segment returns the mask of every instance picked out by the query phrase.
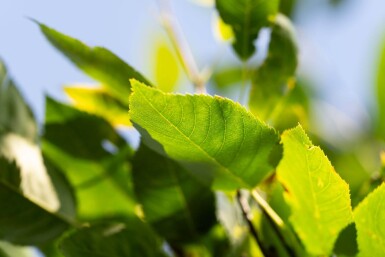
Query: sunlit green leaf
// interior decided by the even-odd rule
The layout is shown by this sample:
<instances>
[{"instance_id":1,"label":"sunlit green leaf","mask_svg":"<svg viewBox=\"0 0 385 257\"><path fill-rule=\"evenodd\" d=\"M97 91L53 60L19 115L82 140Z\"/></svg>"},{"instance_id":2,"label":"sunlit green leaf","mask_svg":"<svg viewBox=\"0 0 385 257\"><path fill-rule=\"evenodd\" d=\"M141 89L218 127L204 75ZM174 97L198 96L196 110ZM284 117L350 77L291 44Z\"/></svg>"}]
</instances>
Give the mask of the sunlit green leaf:
<instances>
[{"instance_id":1,"label":"sunlit green leaf","mask_svg":"<svg viewBox=\"0 0 385 257\"><path fill-rule=\"evenodd\" d=\"M279 5L279 0L216 0L216 7L223 21L232 27L235 36L235 40L233 44L234 49L239 57L243 60L249 59L255 51L254 42L258 35L261 28L269 25L269 19L277 13Z\"/></svg>"},{"instance_id":2,"label":"sunlit green leaf","mask_svg":"<svg viewBox=\"0 0 385 257\"><path fill-rule=\"evenodd\" d=\"M213 183L214 188L226 190L231 190L243 187L252 188L264 179L274 169L269 161L270 154L277 146L278 137L274 130L257 119L240 105L228 99L203 95L179 95L165 94L158 90L146 86L138 82L132 82L134 91L130 98L130 111L131 119L142 134L146 143L159 152L165 151L169 156L189 169L196 177ZM148 134L155 140L159 142L162 146L151 143Z\"/></svg>"},{"instance_id":3,"label":"sunlit green leaf","mask_svg":"<svg viewBox=\"0 0 385 257\"><path fill-rule=\"evenodd\" d=\"M171 243L177 243L197 240L201 236L209 231L209 230L215 222L215 211L214 196L209 187L203 185L187 171L176 162L158 154L142 144L134 158L133 165L133 181L136 194L138 200L141 204L147 221L153 226L158 233Z\"/></svg>"},{"instance_id":4,"label":"sunlit green leaf","mask_svg":"<svg viewBox=\"0 0 385 257\"><path fill-rule=\"evenodd\" d=\"M180 66L178 64L178 60L176 55L175 55L167 44L163 42L159 42L156 46L155 59L153 63L154 67L155 80L156 86L160 89L165 92L173 92L178 82L180 76L181 70Z\"/></svg>"},{"instance_id":5,"label":"sunlit green leaf","mask_svg":"<svg viewBox=\"0 0 385 257\"><path fill-rule=\"evenodd\" d=\"M107 120L112 124L116 126L131 126L128 114L128 105L124 104L119 100L111 95L106 89L100 87L96 88L84 87L80 85L76 85L74 86L66 86L64 89L65 93L70 97L73 102L73 105L81 110L103 117Z\"/></svg>"},{"instance_id":6,"label":"sunlit green leaf","mask_svg":"<svg viewBox=\"0 0 385 257\"><path fill-rule=\"evenodd\" d=\"M385 216L385 184L382 184L364 199L364 201L360 203L354 211L354 219L356 224L357 232L357 238L359 250L359 257L377 257L383 256L385 249L385 226L382 221Z\"/></svg>"},{"instance_id":7,"label":"sunlit green leaf","mask_svg":"<svg viewBox=\"0 0 385 257\"><path fill-rule=\"evenodd\" d=\"M99 257L117 257L130 256L153 257L158 257L165 256L161 250L161 242L146 224L142 223L139 219L134 219L130 220L126 220L125 223L107 222L86 227L73 232L62 241L60 248L66 257L83 257L87 256L91 257L95 256Z\"/></svg>"},{"instance_id":8,"label":"sunlit green leaf","mask_svg":"<svg viewBox=\"0 0 385 257\"><path fill-rule=\"evenodd\" d=\"M284 147L284 156L277 169L278 180L282 183L286 191L285 198L291 209L290 221L296 232L310 254L321 255L326 255L330 254L340 231L352 221L352 215L349 191L348 185L339 176L331 165L329 161L320 148L313 145L301 127L299 126L283 133L282 140Z\"/></svg>"},{"instance_id":9,"label":"sunlit green leaf","mask_svg":"<svg viewBox=\"0 0 385 257\"><path fill-rule=\"evenodd\" d=\"M52 45L60 51L79 68L93 78L101 82L109 92L119 99L124 103L127 103L127 97L131 91L131 87L129 79L135 79L149 85L151 84L138 72L109 50L101 47L96 47L92 48L78 40L70 37L59 32L40 23L38 23L42 32Z\"/></svg>"},{"instance_id":10,"label":"sunlit green leaf","mask_svg":"<svg viewBox=\"0 0 385 257\"><path fill-rule=\"evenodd\" d=\"M252 79L252 88L250 94L249 105L252 112L256 115L264 120L269 118L277 108L277 104L287 92L289 90L294 86L294 78L298 62L297 57L297 45L294 33L294 29L290 21L284 15L277 15L272 29L268 55L263 63L256 71Z\"/></svg>"}]
</instances>

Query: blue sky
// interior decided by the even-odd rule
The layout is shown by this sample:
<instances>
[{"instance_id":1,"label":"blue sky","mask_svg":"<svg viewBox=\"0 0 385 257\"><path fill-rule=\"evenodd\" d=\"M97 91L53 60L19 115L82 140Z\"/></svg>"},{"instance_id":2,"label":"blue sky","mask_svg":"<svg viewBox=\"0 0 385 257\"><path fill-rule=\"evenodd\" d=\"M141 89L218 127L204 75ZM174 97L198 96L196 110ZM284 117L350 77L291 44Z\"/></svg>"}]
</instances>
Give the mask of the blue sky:
<instances>
[{"instance_id":1,"label":"blue sky","mask_svg":"<svg viewBox=\"0 0 385 257\"><path fill-rule=\"evenodd\" d=\"M0 57L4 59L10 71L41 122L44 111L44 93L62 99L66 99L61 89L62 85L75 82L93 82L81 73L47 43L35 25L25 17L36 19L60 31L80 39L90 45L99 45L107 47L146 75L150 76L149 61L155 36L163 32L158 20L158 10L155 0L113 0L105 1L80 0L53 1L33 0L0 0ZM346 0L344 5L335 9L330 8L323 0L302 0L302 4L296 12L295 18L300 45L301 63L300 69L316 86L324 99L319 108L320 119L327 109L340 111L349 120L340 126L343 131L344 126L357 126L353 123L365 123L368 118L367 108L371 106L375 71L380 43L385 33L385 2L381 0ZM208 65L220 53L224 51L227 61L232 62L236 60L229 47L223 45L219 47L212 34L211 23L213 10L196 5L187 0L172 0L175 10L184 32L200 67ZM331 124L330 116L325 116L326 127Z\"/></svg>"}]
</instances>

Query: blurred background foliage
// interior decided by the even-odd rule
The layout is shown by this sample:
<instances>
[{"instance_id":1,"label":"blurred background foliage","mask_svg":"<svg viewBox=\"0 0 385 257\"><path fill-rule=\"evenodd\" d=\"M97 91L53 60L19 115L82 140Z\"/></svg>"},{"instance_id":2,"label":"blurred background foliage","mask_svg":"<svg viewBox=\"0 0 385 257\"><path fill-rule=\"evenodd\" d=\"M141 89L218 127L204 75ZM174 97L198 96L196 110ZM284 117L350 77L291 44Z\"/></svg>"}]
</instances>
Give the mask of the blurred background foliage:
<instances>
[{"instance_id":1,"label":"blurred background foliage","mask_svg":"<svg viewBox=\"0 0 385 257\"><path fill-rule=\"evenodd\" d=\"M63 51L70 60L97 82L77 72L60 56L53 53L28 19L0 18L0 28L4 36L13 33L24 35L8 36L0 45L0 55L8 65L0 63L0 140L2 156L16 160L18 167L0 159L0 167L17 170L18 178L0 178L12 183L2 194L9 196L32 210L28 218L17 214L15 224L30 223L36 216L42 221L33 228L34 233L44 230L52 222L59 225L52 227L49 238L37 237L33 243L49 256L60 256L49 241L77 222L91 222L111 216L111 223L98 225L73 236L81 238L100 230L116 228L118 220L133 225L136 216L141 216L143 211L135 203L135 191L130 179L134 152L138 145L138 136L132 128L127 112L129 89L123 92L112 85L130 85L119 73L123 71L142 81L146 78L165 92L194 92L191 81L206 84L208 93L225 96L247 105L247 92L251 91L250 110L280 131L301 124L310 135L315 145L320 145L338 172L349 184L353 207L384 180L385 172L385 56L384 24L373 25L376 43L364 44L368 49L354 48L356 41L367 40L364 27L335 25L352 31L356 38L337 39L317 30L323 21L333 27L333 23L325 21L330 16L335 23L347 18L347 23L361 13L351 10L365 4L352 0L331 0L326 3L310 3L305 0L280 0L279 10L293 20L296 32L292 28L281 30L286 24L284 18L275 23L271 29L262 29L255 44L257 55L237 52L248 62L240 62L230 47L238 32L229 28L214 9L212 1L204 0L178 1L173 2L175 14L191 50L192 59L183 57L175 46L175 41L167 30L167 20L155 2L125 3L127 9L119 7L119 3L112 3L110 10L99 3L93 8L76 11L72 23L90 32L84 34L80 29L73 33L66 17L53 15L60 7L47 6L45 10L51 15L38 11L25 2L6 3L3 10L23 10L26 14L76 37L92 44L102 42L125 58L121 58L104 48L88 49L86 45L80 46L86 54L80 58L78 53L49 37L49 28L42 27L43 32L55 47ZM218 202L235 212L223 219L227 230L236 230L242 239L234 253L247 249L253 257L259 251L252 241L244 238L245 225L240 220L239 210L230 209L235 196L217 195ZM213 252L227 248L230 242L238 242L239 238L225 239L223 228L218 226L209 231L210 236L201 240L200 245L190 244L189 252L204 256L208 248ZM149 233L147 224L135 223L134 231L120 230L116 237L138 232L153 248L154 252L146 252L147 256L161 255L159 236ZM28 169L21 163L31 161L23 159L24 154L34 159L33 166L38 171L40 183L47 184L47 176L51 183L49 187L33 188L20 184L20 177L28 181ZM342 64L334 65L333 58L317 51L318 46L315 42L320 36L328 43L326 49L334 47L333 39L347 51L337 57L344 56ZM36 250L31 248L15 247L8 243L0 242L0 256L32 256ZM279 206L283 188L278 185L267 192L272 206L283 217L287 217L285 206ZM337 242L335 251L349 256L355 255L342 247L356 234L355 227L347 229ZM270 225L263 225L265 240L284 252ZM357 78L355 74L338 74L342 72L367 72L351 86L347 77ZM107 22L93 20L100 17L107 20L109 16L120 17L114 26ZM16 244L24 244L23 238L16 234L6 240ZM76 248L69 239L63 250L70 254ZM349 67L340 71L327 68L328 62L338 68L342 65ZM3 209L13 204L8 198L2 203ZM92 59L95 51L102 55L101 61ZM123 59L140 70L141 74L127 66ZM263 216L256 214L255 224L267 224L259 221ZM20 199L20 191L33 197ZM280 62L292 63L280 70ZM378 9L385 9L384 4L377 0ZM370 13L362 13L363 19L370 19ZM81 58L94 60L91 66ZM13 151L12 145L17 143L19 151ZM14 78L22 85L16 89ZM307 38L312 32L322 34ZM288 53L282 61L281 51ZM307 23L314 15L316 22ZM134 17L129 21L125 19L127 15ZM280 43L274 46L273 37ZM156 229L164 233L160 224ZM300 58L294 58L298 49ZM330 49L331 55L338 50ZM331 27L330 32L339 33ZM41 44L36 50L34 44ZM282 89L281 84L289 85Z\"/></svg>"}]
</instances>

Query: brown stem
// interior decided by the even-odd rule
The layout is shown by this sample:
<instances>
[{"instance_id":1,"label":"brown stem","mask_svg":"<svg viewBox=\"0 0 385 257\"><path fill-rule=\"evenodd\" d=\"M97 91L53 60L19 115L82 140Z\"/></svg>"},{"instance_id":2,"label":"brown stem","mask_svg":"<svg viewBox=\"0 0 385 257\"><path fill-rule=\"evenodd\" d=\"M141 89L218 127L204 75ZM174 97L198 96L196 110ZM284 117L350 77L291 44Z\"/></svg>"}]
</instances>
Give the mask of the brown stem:
<instances>
[{"instance_id":1,"label":"brown stem","mask_svg":"<svg viewBox=\"0 0 385 257\"><path fill-rule=\"evenodd\" d=\"M237 200L241 209L243 215L248 227L250 232L252 236L255 240L261 251L263 255L263 256L268 257L269 255L267 249L264 247L254 226L252 223L249 212L250 211L250 207L247 201L242 195L240 190L237 190Z\"/></svg>"}]
</instances>

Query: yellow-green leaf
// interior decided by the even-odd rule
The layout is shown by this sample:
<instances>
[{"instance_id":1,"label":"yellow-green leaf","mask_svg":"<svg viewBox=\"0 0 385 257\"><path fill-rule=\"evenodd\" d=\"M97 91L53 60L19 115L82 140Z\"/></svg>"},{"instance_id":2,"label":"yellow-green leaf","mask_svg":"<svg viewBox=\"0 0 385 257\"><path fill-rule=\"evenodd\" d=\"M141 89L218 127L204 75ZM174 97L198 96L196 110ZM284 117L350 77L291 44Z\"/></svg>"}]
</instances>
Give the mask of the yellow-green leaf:
<instances>
[{"instance_id":1,"label":"yellow-green leaf","mask_svg":"<svg viewBox=\"0 0 385 257\"><path fill-rule=\"evenodd\" d=\"M155 81L158 88L165 92L170 92L174 91L175 87L177 86L180 75L180 66L178 65L178 61L176 56L165 42L160 42L156 47L155 61L154 64Z\"/></svg>"},{"instance_id":2,"label":"yellow-green leaf","mask_svg":"<svg viewBox=\"0 0 385 257\"><path fill-rule=\"evenodd\" d=\"M291 208L291 215L289 219L292 225L308 252L315 255L329 255L333 249L334 244L341 230L349 224L352 220L352 214L350 197L348 184L337 174L329 161L321 149L313 145L302 128L298 126L295 128L284 132L282 136L284 151L283 157L277 169L278 180L281 182L285 189L285 199Z\"/></svg>"},{"instance_id":3,"label":"yellow-green leaf","mask_svg":"<svg viewBox=\"0 0 385 257\"><path fill-rule=\"evenodd\" d=\"M74 86L66 86L64 89L65 93L73 100L73 105L77 108L86 112L100 116L106 119L112 124L116 126L131 126L128 114L128 105L123 103L108 92L108 91L101 87L95 88L86 87L79 85Z\"/></svg>"},{"instance_id":4,"label":"yellow-green leaf","mask_svg":"<svg viewBox=\"0 0 385 257\"><path fill-rule=\"evenodd\" d=\"M357 238L359 250L359 257L379 257L384 256L385 250L385 226L384 222L385 212L385 184L382 184L364 199L357 207L354 212L354 217L356 225L357 231Z\"/></svg>"}]
</instances>

